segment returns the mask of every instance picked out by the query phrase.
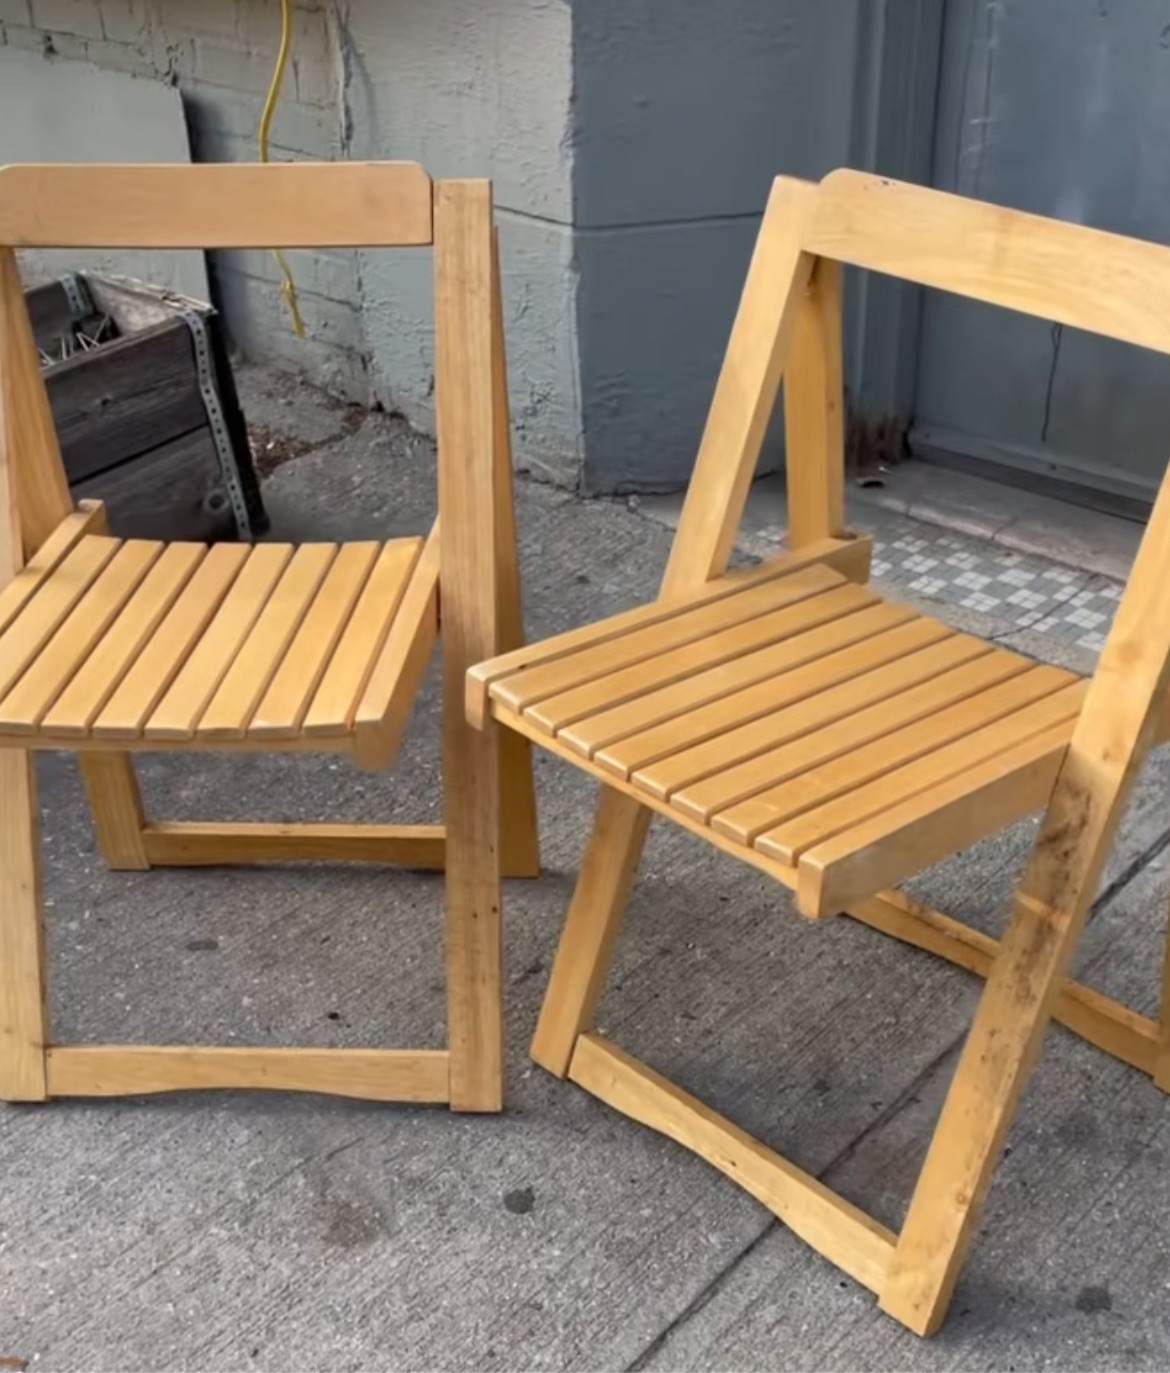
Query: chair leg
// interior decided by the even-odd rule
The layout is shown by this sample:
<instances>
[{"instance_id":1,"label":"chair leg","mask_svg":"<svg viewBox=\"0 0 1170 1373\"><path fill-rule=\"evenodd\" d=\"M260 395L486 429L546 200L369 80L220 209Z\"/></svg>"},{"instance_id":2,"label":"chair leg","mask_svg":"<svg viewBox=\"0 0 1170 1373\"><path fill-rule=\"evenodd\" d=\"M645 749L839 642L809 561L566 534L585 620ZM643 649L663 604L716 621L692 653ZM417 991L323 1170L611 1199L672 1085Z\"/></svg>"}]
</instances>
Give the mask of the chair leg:
<instances>
[{"instance_id":1,"label":"chair leg","mask_svg":"<svg viewBox=\"0 0 1170 1373\"><path fill-rule=\"evenodd\" d=\"M612 788L604 788L560 941L531 1049L531 1058L556 1076L565 1078L578 1036L589 1027L602 991L649 828L651 810Z\"/></svg>"},{"instance_id":2,"label":"chair leg","mask_svg":"<svg viewBox=\"0 0 1170 1373\"><path fill-rule=\"evenodd\" d=\"M524 637L516 522L499 251L498 230L493 230L492 253L492 381L494 401L493 456L493 496L495 508L498 653L521 647ZM499 741L500 791L500 847L501 875L507 877L537 877L541 871L531 741L508 729Z\"/></svg>"},{"instance_id":3,"label":"chair leg","mask_svg":"<svg viewBox=\"0 0 1170 1373\"><path fill-rule=\"evenodd\" d=\"M127 752L89 752L79 754L79 764L93 819L99 845L108 867L114 870L147 870L150 866L143 833L146 822L139 789L131 757Z\"/></svg>"},{"instance_id":4,"label":"chair leg","mask_svg":"<svg viewBox=\"0 0 1170 1373\"><path fill-rule=\"evenodd\" d=\"M444 816L446 836L445 911L450 1105L453 1110L493 1112L503 1108L502 927L499 832L499 729L473 731L462 719L462 675L445 682L443 774Z\"/></svg>"},{"instance_id":5,"label":"chair leg","mask_svg":"<svg viewBox=\"0 0 1170 1373\"><path fill-rule=\"evenodd\" d=\"M38 814L32 759L28 753L3 749L0 753L0 1099L11 1101L41 1101L47 1098L45 1053L48 1037Z\"/></svg>"},{"instance_id":6,"label":"chair leg","mask_svg":"<svg viewBox=\"0 0 1170 1373\"><path fill-rule=\"evenodd\" d=\"M980 1002L915 1190L880 1297L881 1308L921 1335L933 1334L941 1325L1019 1098L1036 1057L1087 912L1088 902L1076 902L1077 913L1058 912L1024 896L1017 898L1013 915Z\"/></svg>"},{"instance_id":7,"label":"chair leg","mask_svg":"<svg viewBox=\"0 0 1170 1373\"><path fill-rule=\"evenodd\" d=\"M499 743L500 791L500 834L499 839L501 876L511 878L533 878L540 875L540 855L531 746L526 738L510 730L502 730Z\"/></svg>"}]
</instances>

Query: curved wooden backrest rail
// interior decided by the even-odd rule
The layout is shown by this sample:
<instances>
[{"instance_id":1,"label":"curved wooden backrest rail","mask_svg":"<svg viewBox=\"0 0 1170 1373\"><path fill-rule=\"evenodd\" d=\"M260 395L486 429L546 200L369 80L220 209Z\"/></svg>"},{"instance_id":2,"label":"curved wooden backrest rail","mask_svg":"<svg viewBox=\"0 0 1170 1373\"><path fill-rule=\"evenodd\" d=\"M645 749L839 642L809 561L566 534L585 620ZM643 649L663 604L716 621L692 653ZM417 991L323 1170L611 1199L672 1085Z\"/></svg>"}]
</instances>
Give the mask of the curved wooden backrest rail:
<instances>
[{"instance_id":1,"label":"curved wooden backrest rail","mask_svg":"<svg viewBox=\"0 0 1170 1373\"><path fill-rule=\"evenodd\" d=\"M1159 351L1170 352L1170 250L1161 245L972 200L963 197L848 170L831 172L820 184L802 244L806 252Z\"/></svg>"},{"instance_id":2,"label":"curved wooden backrest rail","mask_svg":"<svg viewBox=\"0 0 1170 1373\"><path fill-rule=\"evenodd\" d=\"M432 182L420 165L405 163L311 163L155 165L96 164L14 165L0 168L0 244L16 247L181 248L254 248L424 246L433 239Z\"/></svg>"}]
</instances>

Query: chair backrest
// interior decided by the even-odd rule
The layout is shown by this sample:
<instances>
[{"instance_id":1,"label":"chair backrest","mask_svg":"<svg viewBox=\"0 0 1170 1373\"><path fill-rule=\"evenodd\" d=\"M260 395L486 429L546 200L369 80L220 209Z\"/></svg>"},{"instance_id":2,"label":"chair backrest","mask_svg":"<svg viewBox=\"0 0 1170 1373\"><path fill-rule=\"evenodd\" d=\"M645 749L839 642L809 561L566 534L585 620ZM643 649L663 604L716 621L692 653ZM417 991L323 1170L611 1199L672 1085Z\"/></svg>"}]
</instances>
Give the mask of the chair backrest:
<instances>
[{"instance_id":1,"label":"chair backrest","mask_svg":"<svg viewBox=\"0 0 1170 1373\"><path fill-rule=\"evenodd\" d=\"M414 163L284 164L208 165L17 165L0 169L0 582L6 580L70 512L72 505L21 286L14 250L25 247L173 248L432 247L435 290L435 387L443 577L471 591L486 655L494 644L495 550L501 505L511 487L497 469L510 468L502 322L490 182L479 180L432 180Z\"/></svg>"},{"instance_id":2,"label":"chair backrest","mask_svg":"<svg viewBox=\"0 0 1170 1373\"><path fill-rule=\"evenodd\" d=\"M791 548L845 535L843 490L844 432L840 329L841 264L870 269L1163 352L1170 352L1170 248L844 169L815 184L778 177L769 198L665 577L663 591L673 593L720 575L726 566L780 382L784 377ZM1055 864L1063 884L1082 880L1077 863L1100 860L1108 845L1078 845L1077 836L1110 777L1113 796L1125 795L1125 778L1139 764L1149 744L1170 673L1170 472L1165 478L1082 710L1053 803L1071 816L1063 850L1036 857ZM1099 817L1107 831L1119 818L1118 806Z\"/></svg>"},{"instance_id":3,"label":"chair backrest","mask_svg":"<svg viewBox=\"0 0 1170 1373\"><path fill-rule=\"evenodd\" d=\"M420 246L433 242L432 182L421 166L411 163L128 165L101 164L13 165L0 169L0 243L11 247L194 248L251 248Z\"/></svg>"},{"instance_id":4,"label":"chair backrest","mask_svg":"<svg viewBox=\"0 0 1170 1373\"><path fill-rule=\"evenodd\" d=\"M779 177L772 188L699 453L667 580L669 586L700 583L724 569L783 373L790 491L790 544L795 547L843 533L843 426L840 324L840 265L865 268L1164 352L1170 352L1170 248L849 170L839 170L817 184Z\"/></svg>"}]
</instances>

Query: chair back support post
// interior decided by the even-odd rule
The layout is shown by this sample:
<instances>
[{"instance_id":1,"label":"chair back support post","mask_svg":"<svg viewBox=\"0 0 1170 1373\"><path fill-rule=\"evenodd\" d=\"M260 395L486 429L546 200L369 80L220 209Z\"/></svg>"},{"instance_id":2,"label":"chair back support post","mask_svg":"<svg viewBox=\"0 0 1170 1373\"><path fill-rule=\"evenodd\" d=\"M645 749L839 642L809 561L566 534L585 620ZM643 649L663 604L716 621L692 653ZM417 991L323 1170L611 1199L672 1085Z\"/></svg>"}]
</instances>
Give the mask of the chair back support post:
<instances>
[{"instance_id":1,"label":"chair back support post","mask_svg":"<svg viewBox=\"0 0 1170 1373\"><path fill-rule=\"evenodd\" d=\"M845 414L842 369L842 275L840 265L828 258L817 258L810 282L801 300L789 355L784 367L783 401L784 405L788 520L787 547L796 552L821 540L846 538L844 498Z\"/></svg>"},{"instance_id":2,"label":"chair back support post","mask_svg":"<svg viewBox=\"0 0 1170 1373\"><path fill-rule=\"evenodd\" d=\"M5 357L10 350L5 346L8 305L5 299L3 283L7 276L7 258L15 259L11 250L0 248L0 587L4 586L24 565L23 536L18 501L16 456L20 448L13 406L8 394L11 389L9 382L10 368Z\"/></svg>"},{"instance_id":3,"label":"chair back support post","mask_svg":"<svg viewBox=\"0 0 1170 1373\"><path fill-rule=\"evenodd\" d=\"M808 218L816 202L816 186L786 178L777 178L770 195L709 414L662 586L664 595L697 586L725 572L780 382L781 375L815 260L802 247Z\"/></svg>"},{"instance_id":4,"label":"chair back support post","mask_svg":"<svg viewBox=\"0 0 1170 1373\"><path fill-rule=\"evenodd\" d=\"M501 1104L503 1032L499 993L502 975L499 827L499 754L497 730L472 731L464 714L464 681L469 668L494 654L500 641L500 602L496 558L500 538L496 463L499 445L496 334L493 319L492 197L487 181L443 180L435 183L434 233L436 413L439 473L439 514L444 544L439 575L443 679L443 767L446 834L447 958L451 1105L456 1109L494 1110Z\"/></svg>"},{"instance_id":5,"label":"chair back support post","mask_svg":"<svg viewBox=\"0 0 1170 1373\"><path fill-rule=\"evenodd\" d=\"M15 252L8 246L0 246L0 466L6 470L10 518L15 517L19 534L16 565L6 557L0 579L5 579L35 551L73 508L48 397L25 303Z\"/></svg>"},{"instance_id":6,"label":"chair back support post","mask_svg":"<svg viewBox=\"0 0 1170 1373\"><path fill-rule=\"evenodd\" d=\"M47 1097L45 1052L50 1036L45 996L45 948L43 930L38 914L43 897L37 825L38 804L32 755L15 750L0 751L0 1099L37 1102ZM13 248L0 245L0 588L4 587L71 508L68 490Z\"/></svg>"},{"instance_id":7,"label":"chair back support post","mask_svg":"<svg viewBox=\"0 0 1170 1373\"><path fill-rule=\"evenodd\" d=\"M494 569L497 582L497 653L521 648L525 640L515 509L505 330L498 230L492 229L492 350L494 413L494 506L496 555ZM499 739L500 805L500 867L504 877L539 876L540 862L536 800L530 741L512 731L504 731Z\"/></svg>"}]
</instances>

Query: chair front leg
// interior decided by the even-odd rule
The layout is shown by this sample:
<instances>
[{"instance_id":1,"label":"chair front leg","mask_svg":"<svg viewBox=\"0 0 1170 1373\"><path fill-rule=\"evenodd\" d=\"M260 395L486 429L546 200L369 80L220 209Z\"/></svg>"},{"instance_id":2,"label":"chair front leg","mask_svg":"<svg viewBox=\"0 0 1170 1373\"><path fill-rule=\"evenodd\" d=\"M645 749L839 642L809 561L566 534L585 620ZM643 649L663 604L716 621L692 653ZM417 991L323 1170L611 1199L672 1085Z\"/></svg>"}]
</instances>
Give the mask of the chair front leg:
<instances>
[{"instance_id":1,"label":"chair front leg","mask_svg":"<svg viewBox=\"0 0 1170 1373\"><path fill-rule=\"evenodd\" d=\"M881 1308L920 1335L932 1335L941 1325L1011 1123L1087 915L1088 901L1078 901L1071 911L1056 911L1025 895L1020 895L981 999L917 1183L880 1298Z\"/></svg>"},{"instance_id":2,"label":"chair front leg","mask_svg":"<svg viewBox=\"0 0 1170 1373\"><path fill-rule=\"evenodd\" d=\"M594 825L561 937L530 1052L535 1061L558 1077L565 1078L579 1034L590 1028L608 971L648 832L651 810L612 788L603 788Z\"/></svg>"},{"instance_id":3,"label":"chair front leg","mask_svg":"<svg viewBox=\"0 0 1170 1373\"><path fill-rule=\"evenodd\" d=\"M28 1102L46 1100L47 996L43 931L43 910L36 789L31 755L23 751L0 749L0 1100Z\"/></svg>"}]
</instances>

